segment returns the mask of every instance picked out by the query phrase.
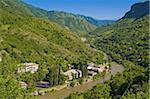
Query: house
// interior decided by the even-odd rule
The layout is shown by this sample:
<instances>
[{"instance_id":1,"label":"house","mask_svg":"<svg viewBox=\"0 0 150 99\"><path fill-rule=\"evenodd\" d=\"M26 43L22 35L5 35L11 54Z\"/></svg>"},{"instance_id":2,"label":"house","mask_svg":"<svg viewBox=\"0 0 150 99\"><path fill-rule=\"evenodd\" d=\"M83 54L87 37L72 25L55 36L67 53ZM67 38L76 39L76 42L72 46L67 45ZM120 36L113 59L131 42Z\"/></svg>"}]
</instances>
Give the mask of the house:
<instances>
[{"instance_id":1,"label":"house","mask_svg":"<svg viewBox=\"0 0 150 99\"><path fill-rule=\"evenodd\" d=\"M97 73L101 71L100 67L93 67L95 66L91 67L93 66L89 66L87 67L88 71L92 71L97 72Z\"/></svg>"},{"instance_id":2,"label":"house","mask_svg":"<svg viewBox=\"0 0 150 99\"><path fill-rule=\"evenodd\" d=\"M75 76L75 78L79 78L82 77L82 71L77 69L73 69L69 70L65 72L64 71L64 75L68 76L68 80L72 80Z\"/></svg>"},{"instance_id":3,"label":"house","mask_svg":"<svg viewBox=\"0 0 150 99\"><path fill-rule=\"evenodd\" d=\"M109 66L105 65L102 64L98 65L92 63L88 64L87 70L88 68L88 74L89 76L93 76L97 74L98 73L106 71L106 72L109 71Z\"/></svg>"},{"instance_id":4,"label":"house","mask_svg":"<svg viewBox=\"0 0 150 99\"><path fill-rule=\"evenodd\" d=\"M21 73L28 72L34 73L38 71L39 65L34 63L23 63L18 65L17 73Z\"/></svg>"}]
</instances>

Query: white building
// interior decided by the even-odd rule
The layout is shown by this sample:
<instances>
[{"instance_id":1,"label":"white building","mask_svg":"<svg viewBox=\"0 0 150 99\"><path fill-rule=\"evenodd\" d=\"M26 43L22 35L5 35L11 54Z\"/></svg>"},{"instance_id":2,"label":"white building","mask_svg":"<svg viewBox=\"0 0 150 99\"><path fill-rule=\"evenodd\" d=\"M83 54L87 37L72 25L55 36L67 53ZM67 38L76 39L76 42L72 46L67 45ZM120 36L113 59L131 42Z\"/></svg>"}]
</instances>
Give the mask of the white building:
<instances>
[{"instance_id":1,"label":"white building","mask_svg":"<svg viewBox=\"0 0 150 99\"><path fill-rule=\"evenodd\" d=\"M92 63L88 64L88 68L87 66L89 76L93 76L97 74L98 73L106 71L106 73L109 69L109 66L105 65L100 64L102 65L98 65Z\"/></svg>"},{"instance_id":2,"label":"white building","mask_svg":"<svg viewBox=\"0 0 150 99\"><path fill-rule=\"evenodd\" d=\"M17 72L20 73L25 72L29 72L33 73L37 72L37 71L39 67L39 65L34 63L24 63L17 65L19 66Z\"/></svg>"},{"instance_id":3,"label":"white building","mask_svg":"<svg viewBox=\"0 0 150 99\"><path fill-rule=\"evenodd\" d=\"M97 72L102 72L109 68L108 66L104 65L97 65L89 64L87 68L89 70Z\"/></svg>"},{"instance_id":4,"label":"white building","mask_svg":"<svg viewBox=\"0 0 150 99\"><path fill-rule=\"evenodd\" d=\"M79 78L82 77L82 71L77 69L72 69L70 70L69 70L65 72L64 71L64 75L68 76L68 79L71 80L72 80L74 75L75 78Z\"/></svg>"}]
</instances>

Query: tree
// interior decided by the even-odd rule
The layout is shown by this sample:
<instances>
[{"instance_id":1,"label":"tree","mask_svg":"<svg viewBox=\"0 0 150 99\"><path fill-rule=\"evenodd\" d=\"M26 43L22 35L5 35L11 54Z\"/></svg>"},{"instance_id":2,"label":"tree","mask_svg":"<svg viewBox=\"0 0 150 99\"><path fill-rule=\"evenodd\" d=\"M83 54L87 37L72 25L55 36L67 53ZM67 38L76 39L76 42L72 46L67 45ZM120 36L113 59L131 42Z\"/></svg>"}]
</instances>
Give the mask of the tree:
<instances>
[{"instance_id":1,"label":"tree","mask_svg":"<svg viewBox=\"0 0 150 99\"><path fill-rule=\"evenodd\" d=\"M84 99L83 95L78 93L74 93L65 98L66 99Z\"/></svg>"},{"instance_id":2,"label":"tree","mask_svg":"<svg viewBox=\"0 0 150 99\"><path fill-rule=\"evenodd\" d=\"M66 76L65 76L62 74L61 73L60 67L56 66L53 67L48 69L48 74L47 72L45 80L49 82L51 87L59 84L63 84L65 81L66 80Z\"/></svg>"},{"instance_id":3,"label":"tree","mask_svg":"<svg viewBox=\"0 0 150 99\"><path fill-rule=\"evenodd\" d=\"M109 85L107 84L99 84L95 86L90 90L85 93L84 94L84 98L87 99L110 99L110 94L111 90Z\"/></svg>"},{"instance_id":4,"label":"tree","mask_svg":"<svg viewBox=\"0 0 150 99\"><path fill-rule=\"evenodd\" d=\"M73 80L70 84L71 87L74 87L75 86L75 82Z\"/></svg>"},{"instance_id":5,"label":"tree","mask_svg":"<svg viewBox=\"0 0 150 99\"><path fill-rule=\"evenodd\" d=\"M38 70L39 71L35 73L36 81L41 81L45 79L46 78L47 70L45 70L41 68Z\"/></svg>"},{"instance_id":6,"label":"tree","mask_svg":"<svg viewBox=\"0 0 150 99\"><path fill-rule=\"evenodd\" d=\"M79 82L81 85L84 83L84 79L82 78L81 79L80 77Z\"/></svg>"},{"instance_id":7,"label":"tree","mask_svg":"<svg viewBox=\"0 0 150 99\"><path fill-rule=\"evenodd\" d=\"M28 99L30 97L31 98L32 97L29 91L30 90L24 89L22 89L19 84L19 82L14 79L13 78L9 76L10 77L6 76L8 77L5 76L5 77L1 75L0 76L0 98L3 99L17 99L15 98L22 99L26 99L24 98Z\"/></svg>"}]
</instances>

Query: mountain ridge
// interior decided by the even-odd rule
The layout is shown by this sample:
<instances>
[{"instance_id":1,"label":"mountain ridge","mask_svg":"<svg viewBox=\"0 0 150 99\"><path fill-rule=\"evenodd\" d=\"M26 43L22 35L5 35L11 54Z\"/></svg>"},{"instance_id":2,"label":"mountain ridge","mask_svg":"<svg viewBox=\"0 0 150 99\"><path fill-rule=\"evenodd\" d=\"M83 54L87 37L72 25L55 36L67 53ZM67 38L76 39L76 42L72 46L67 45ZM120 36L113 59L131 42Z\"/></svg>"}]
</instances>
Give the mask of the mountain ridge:
<instances>
[{"instance_id":1,"label":"mountain ridge","mask_svg":"<svg viewBox=\"0 0 150 99\"><path fill-rule=\"evenodd\" d=\"M98 27L98 26L107 25L107 23L110 24L113 22L111 20L111 23L108 19L108 21L101 21L99 22L98 20L91 18L91 19L95 21L91 21L87 20L86 16L85 16L81 18L81 15L64 12L58 11L48 11L37 7L31 6L33 5L28 4L21 0L12 0L14 1L7 0L3 0L0 2L5 2L5 5L9 5L7 6L2 5L0 6L7 8L5 9L9 8L10 11L9 4L10 4L12 10L11 9L12 13L14 11L18 13L19 14L27 14L28 12L28 15L36 17L45 19L56 22L57 23L77 33L77 34L82 36L83 35L87 34L87 33L92 31ZM15 10L18 9L21 8L21 10ZM82 26L80 25L81 23L82 25ZM16 6L13 6L14 5Z\"/></svg>"},{"instance_id":2,"label":"mountain ridge","mask_svg":"<svg viewBox=\"0 0 150 99\"><path fill-rule=\"evenodd\" d=\"M121 19L129 18L133 18L137 19L149 14L150 2L150 1L146 1L141 3L137 3L133 5L132 4L130 11L127 12Z\"/></svg>"}]
</instances>

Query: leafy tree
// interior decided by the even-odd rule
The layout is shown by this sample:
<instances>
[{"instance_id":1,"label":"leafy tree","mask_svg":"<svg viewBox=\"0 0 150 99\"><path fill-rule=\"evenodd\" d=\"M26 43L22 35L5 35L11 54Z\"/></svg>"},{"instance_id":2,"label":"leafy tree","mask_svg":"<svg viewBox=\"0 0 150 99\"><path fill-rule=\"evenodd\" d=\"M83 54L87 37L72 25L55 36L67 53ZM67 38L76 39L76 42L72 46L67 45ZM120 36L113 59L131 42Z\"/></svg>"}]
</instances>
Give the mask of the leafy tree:
<instances>
[{"instance_id":1,"label":"leafy tree","mask_svg":"<svg viewBox=\"0 0 150 99\"><path fill-rule=\"evenodd\" d=\"M70 84L71 87L74 87L75 86L75 82L73 80Z\"/></svg>"},{"instance_id":2,"label":"leafy tree","mask_svg":"<svg viewBox=\"0 0 150 99\"><path fill-rule=\"evenodd\" d=\"M0 98L5 99L9 99L7 98L14 99L19 98L20 99L24 99L24 98L28 99L33 98L30 94L31 93L27 90L20 88L20 85L18 84L19 82L14 79L10 77L5 77L1 75L0 76Z\"/></svg>"},{"instance_id":3,"label":"leafy tree","mask_svg":"<svg viewBox=\"0 0 150 99\"><path fill-rule=\"evenodd\" d=\"M80 77L79 82L81 85L84 83L84 79L82 78L81 79Z\"/></svg>"},{"instance_id":4,"label":"leafy tree","mask_svg":"<svg viewBox=\"0 0 150 99\"><path fill-rule=\"evenodd\" d=\"M84 99L102 99L100 98L105 99L110 99L110 92L111 90L109 85L106 84L102 85L104 84L99 84L97 85L91 89L91 90L86 92L85 94L84 92Z\"/></svg>"}]
</instances>

